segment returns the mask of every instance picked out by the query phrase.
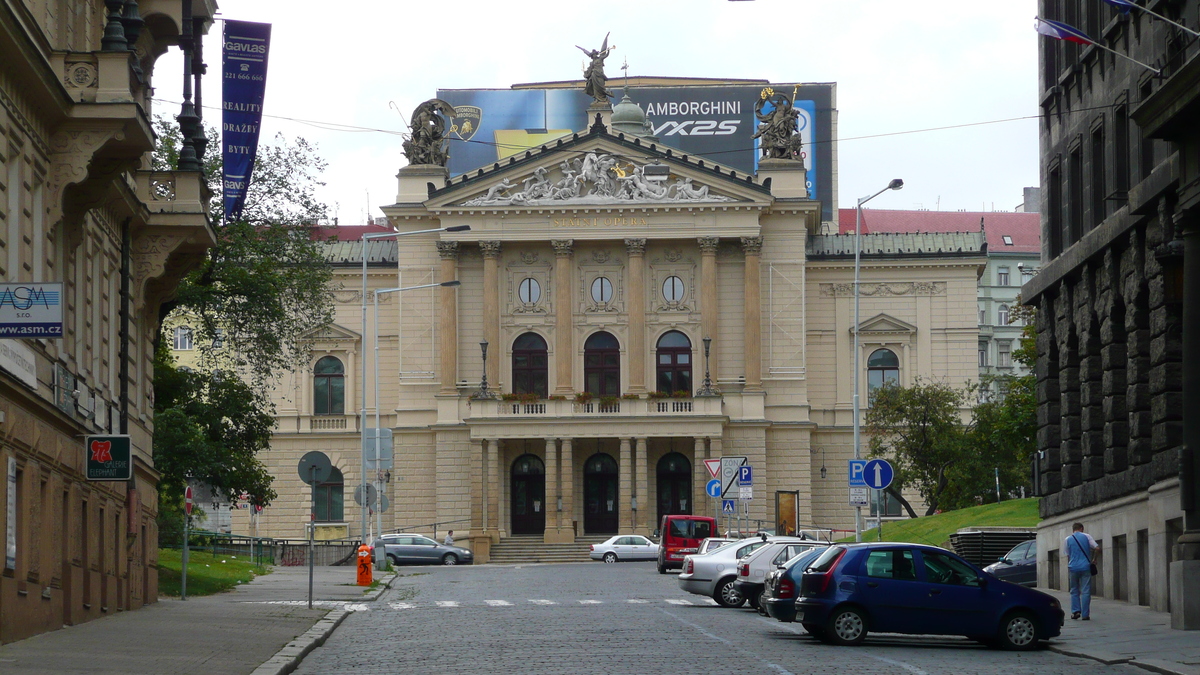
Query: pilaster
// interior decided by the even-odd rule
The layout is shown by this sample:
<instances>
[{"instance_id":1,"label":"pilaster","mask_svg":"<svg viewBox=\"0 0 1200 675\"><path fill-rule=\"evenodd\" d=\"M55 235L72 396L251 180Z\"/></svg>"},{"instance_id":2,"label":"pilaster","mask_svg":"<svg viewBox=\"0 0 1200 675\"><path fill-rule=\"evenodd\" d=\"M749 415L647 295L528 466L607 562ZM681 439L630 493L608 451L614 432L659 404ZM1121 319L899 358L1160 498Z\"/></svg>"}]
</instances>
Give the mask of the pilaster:
<instances>
[{"instance_id":1,"label":"pilaster","mask_svg":"<svg viewBox=\"0 0 1200 675\"><path fill-rule=\"evenodd\" d=\"M573 523L575 516L573 493L574 481L572 438L562 438L561 443L560 463L561 491L563 504L562 513L560 517L560 541L571 544L575 539L575 533Z\"/></svg>"},{"instance_id":2,"label":"pilaster","mask_svg":"<svg viewBox=\"0 0 1200 675\"><path fill-rule=\"evenodd\" d=\"M693 464L693 491L692 498L693 502L692 515L710 515L704 512L704 506L708 504L706 498L705 487L709 479L709 476L703 462L707 457L706 448L706 439L702 437L694 437Z\"/></svg>"},{"instance_id":3,"label":"pilaster","mask_svg":"<svg viewBox=\"0 0 1200 675\"><path fill-rule=\"evenodd\" d=\"M553 438L546 438L545 443L545 492L546 514L544 536L544 543L553 543L557 541L561 515L558 510L558 499L560 495L558 484L558 470L557 441Z\"/></svg>"},{"instance_id":4,"label":"pilaster","mask_svg":"<svg viewBox=\"0 0 1200 675\"><path fill-rule=\"evenodd\" d=\"M646 359L645 350L645 253L646 239L642 238L624 239L628 254L629 266L627 301L629 334L627 349L629 372L629 385L627 391L631 393L642 393L646 391L645 372Z\"/></svg>"},{"instance_id":5,"label":"pilaster","mask_svg":"<svg viewBox=\"0 0 1200 675\"><path fill-rule=\"evenodd\" d=\"M574 390L573 370L572 327L573 301L572 282L572 257L573 239L551 241L555 251L555 280L554 301L556 324L555 332L556 394L564 395L571 394Z\"/></svg>"},{"instance_id":6,"label":"pilaster","mask_svg":"<svg viewBox=\"0 0 1200 675\"><path fill-rule=\"evenodd\" d=\"M619 461L619 483L618 532L632 527L631 493L632 489L631 472L632 467L631 452L631 439L623 436L620 440Z\"/></svg>"},{"instance_id":7,"label":"pilaster","mask_svg":"<svg viewBox=\"0 0 1200 675\"><path fill-rule=\"evenodd\" d=\"M741 242L745 256L744 277L744 341L745 363L745 392L762 392L761 361L761 276L760 270L762 237L742 237Z\"/></svg>"},{"instance_id":8,"label":"pilaster","mask_svg":"<svg viewBox=\"0 0 1200 675\"><path fill-rule=\"evenodd\" d=\"M452 394L457 392L457 339L458 335L457 324L457 287L440 287L439 293L440 329L440 374L442 394ZM436 241L440 259L439 280L443 282L457 279L457 268L459 245L457 241Z\"/></svg>"},{"instance_id":9,"label":"pilaster","mask_svg":"<svg viewBox=\"0 0 1200 675\"><path fill-rule=\"evenodd\" d=\"M719 379L719 356L721 343L717 340L718 328L717 252L719 245L719 237L699 237L698 241L701 254L701 338L706 337L713 338L708 359L708 368L714 381ZM694 359L693 378L698 381L697 372L701 364L699 357L700 351L696 349Z\"/></svg>"},{"instance_id":10,"label":"pilaster","mask_svg":"<svg viewBox=\"0 0 1200 675\"><path fill-rule=\"evenodd\" d=\"M486 371L488 382L497 389L501 389L499 373L501 360L506 351L500 344L500 335L499 296L500 290L498 266L501 253L501 241L480 241L479 246L482 254L484 267L483 304L483 337L491 346L492 358L487 361Z\"/></svg>"},{"instance_id":11,"label":"pilaster","mask_svg":"<svg viewBox=\"0 0 1200 675\"><path fill-rule=\"evenodd\" d=\"M648 488L649 480L647 462L647 437L637 437L635 448L635 475L637 506L636 516L634 526L634 533L649 536L650 530L647 524L650 514L655 513L654 505L650 502Z\"/></svg>"},{"instance_id":12,"label":"pilaster","mask_svg":"<svg viewBox=\"0 0 1200 675\"><path fill-rule=\"evenodd\" d=\"M501 486L499 450L500 441L496 439L484 440L486 445L488 462L488 512L489 516L488 531L492 536L493 541L498 541L501 527L500 510L500 496Z\"/></svg>"}]
</instances>

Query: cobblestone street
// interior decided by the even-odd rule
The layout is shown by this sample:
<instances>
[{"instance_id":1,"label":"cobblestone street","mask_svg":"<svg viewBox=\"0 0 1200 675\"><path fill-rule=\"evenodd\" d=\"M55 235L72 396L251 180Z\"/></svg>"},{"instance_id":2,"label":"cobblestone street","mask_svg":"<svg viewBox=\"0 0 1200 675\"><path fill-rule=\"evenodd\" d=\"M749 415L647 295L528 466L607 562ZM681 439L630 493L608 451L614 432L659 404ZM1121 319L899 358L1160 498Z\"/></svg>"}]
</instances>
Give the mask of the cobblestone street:
<instances>
[{"instance_id":1,"label":"cobblestone street","mask_svg":"<svg viewBox=\"0 0 1200 675\"><path fill-rule=\"evenodd\" d=\"M618 673L691 673L713 669L743 673L907 673L912 675L978 673L1145 673L1129 666L1106 666L1041 650L1030 653L1013 653L987 649L964 639L873 636L860 648L839 648L818 643L798 626L764 618L746 608L724 610L708 599L679 590L675 574L657 575L653 563L407 568L380 601L350 616L324 645L310 654L296 672L315 675L410 672Z\"/></svg>"}]
</instances>

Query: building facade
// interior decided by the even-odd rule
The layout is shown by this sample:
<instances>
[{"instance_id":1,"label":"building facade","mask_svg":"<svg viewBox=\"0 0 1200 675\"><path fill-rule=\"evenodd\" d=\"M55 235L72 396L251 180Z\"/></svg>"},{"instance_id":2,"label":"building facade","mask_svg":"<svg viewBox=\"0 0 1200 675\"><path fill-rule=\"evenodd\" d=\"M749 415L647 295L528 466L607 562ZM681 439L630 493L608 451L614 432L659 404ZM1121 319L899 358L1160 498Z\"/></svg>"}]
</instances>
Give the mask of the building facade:
<instances>
[{"instance_id":1,"label":"building facade","mask_svg":"<svg viewBox=\"0 0 1200 675\"><path fill-rule=\"evenodd\" d=\"M302 537L310 510L308 489L295 477L295 462L308 450L323 450L334 460L335 478L317 489L317 536L359 537L362 512L350 498L363 476L359 410L367 408L366 428L374 427L374 392L378 386L380 425L394 433L395 462L386 485L388 511L372 515L369 530L405 528L469 538L480 562L499 541L522 534L557 543L619 532L653 533L666 513L713 514L720 502L705 496L705 458L745 456L754 472L750 527L795 529L797 525L852 529L855 516L846 491L855 375L865 393L878 382L935 378L964 383L976 378L976 284L985 261L982 233L915 235L898 247L894 239L864 240L860 373L853 370L853 237L822 233L819 202L808 198L802 165L792 160L762 160L752 176L663 148L650 139L612 129L601 120L589 129L452 180L442 167L416 165L400 169L397 203L383 208L398 237L367 242L366 302L362 294L362 234L374 228L345 228L329 251L337 272L336 323L312 338L311 369L291 374L276 393L280 424L266 460L280 496L257 520L260 535ZM378 323L373 318L374 291L456 280L459 288L423 288L380 295ZM234 510L234 531L250 531L249 511ZM405 234L466 224L470 231Z\"/></svg>"},{"instance_id":2,"label":"building facade","mask_svg":"<svg viewBox=\"0 0 1200 675\"><path fill-rule=\"evenodd\" d=\"M200 171L148 171L154 139L149 116L155 59L169 47L203 32L211 22L216 3L206 1L150 0L123 3L8 0L0 3L0 265L8 288L1 312L13 309L14 286L61 283L62 337L2 339L0 345L0 463L7 479L0 483L0 513L6 552L0 576L0 642L8 642L157 601L157 479L151 452L153 352L160 306L213 240ZM85 481L85 434L129 434L132 446L132 481ZM195 14L182 14L188 3Z\"/></svg>"},{"instance_id":3,"label":"building facade","mask_svg":"<svg viewBox=\"0 0 1200 675\"><path fill-rule=\"evenodd\" d=\"M1094 593L1170 612L1175 628L1200 628L1200 500L1197 496L1200 438L1197 427L1200 321L1200 169L1196 161L1200 130L1200 44L1191 33L1136 9L1126 15L1105 4L1042 0L1041 16L1078 26L1110 48L1153 67L1154 71L1097 48L1041 38L1042 271L1022 288L1023 297L1037 308L1039 425L1037 473L1043 519L1039 527L1039 585L1066 588L1063 542L1074 521L1082 521L1101 545ZM1200 21L1200 2L1189 0L1151 3L1157 13L1195 30Z\"/></svg>"}]
</instances>

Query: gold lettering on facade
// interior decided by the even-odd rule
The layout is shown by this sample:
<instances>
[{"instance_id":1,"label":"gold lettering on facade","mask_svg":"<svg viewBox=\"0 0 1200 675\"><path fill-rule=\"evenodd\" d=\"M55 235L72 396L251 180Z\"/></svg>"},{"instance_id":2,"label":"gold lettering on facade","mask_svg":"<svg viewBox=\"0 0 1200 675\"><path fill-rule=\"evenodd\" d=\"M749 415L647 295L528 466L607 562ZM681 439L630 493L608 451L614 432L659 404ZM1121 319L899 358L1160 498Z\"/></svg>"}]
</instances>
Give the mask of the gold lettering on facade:
<instances>
[{"instance_id":1,"label":"gold lettering on facade","mask_svg":"<svg viewBox=\"0 0 1200 675\"><path fill-rule=\"evenodd\" d=\"M551 226L557 228L633 226L647 226L647 219L643 217L607 217L601 218L593 217L589 218L585 217L578 218L573 217L569 218L551 218Z\"/></svg>"}]
</instances>

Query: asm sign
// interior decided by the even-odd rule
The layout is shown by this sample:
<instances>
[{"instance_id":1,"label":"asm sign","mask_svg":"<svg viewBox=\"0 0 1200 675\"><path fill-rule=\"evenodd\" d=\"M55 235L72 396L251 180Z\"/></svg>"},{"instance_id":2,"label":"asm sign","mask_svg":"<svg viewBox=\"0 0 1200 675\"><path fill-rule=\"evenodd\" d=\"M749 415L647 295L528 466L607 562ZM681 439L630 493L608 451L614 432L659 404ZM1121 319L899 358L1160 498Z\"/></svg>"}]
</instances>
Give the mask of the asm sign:
<instances>
[{"instance_id":1,"label":"asm sign","mask_svg":"<svg viewBox=\"0 0 1200 675\"><path fill-rule=\"evenodd\" d=\"M110 435L106 436L85 436L86 468L86 476L88 480L107 481L120 481L129 480L132 476L132 463L130 437L126 435Z\"/></svg>"}]
</instances>

